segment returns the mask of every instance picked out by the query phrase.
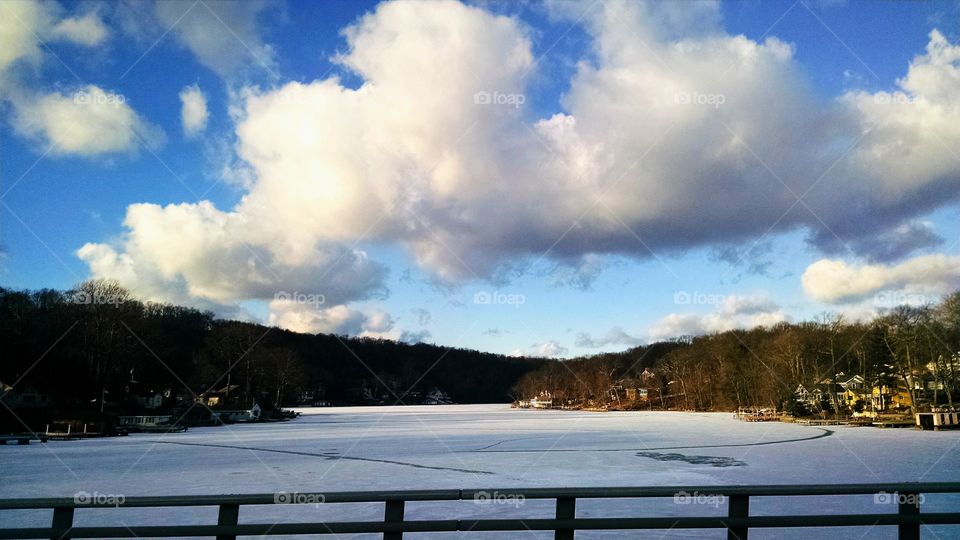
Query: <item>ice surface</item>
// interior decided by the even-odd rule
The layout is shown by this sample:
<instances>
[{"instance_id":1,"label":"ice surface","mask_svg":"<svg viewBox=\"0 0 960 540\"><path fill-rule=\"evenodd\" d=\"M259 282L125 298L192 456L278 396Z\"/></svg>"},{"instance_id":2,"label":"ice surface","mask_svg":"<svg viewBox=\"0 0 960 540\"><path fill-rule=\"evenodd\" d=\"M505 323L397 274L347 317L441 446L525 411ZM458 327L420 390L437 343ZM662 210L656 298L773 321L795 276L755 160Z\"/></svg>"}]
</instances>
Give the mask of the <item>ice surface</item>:
<instances>
[{"instance_id":1,"label":"ice surface","mask_svg":"<svg viewBox=\"0 0 960 540\"><path fill-rule=\"evenodd\" d=\"M303 415L293 422L192 429L178 434L136 434L125 437L0 447L0 497L72 496L78 492L131 496L150 495L345 491L391 489L698 485L719 484L849 483L916 481L960 481L960 432L919 432L914 430L841 427L811 427L782 423L742 423L725 413L633 412L605 413L511 409L504 405L458 406L302 409ZM551 517L554 508L550 500L479 504L472 501L452 503L409 503L406 514L409 519L509 516ZM241 522L380 519L382 504L253 507L241 509ZM671 499L579 501L578 516L723 515L727 507L709 503L678 505ZM146 510L122 509L77 510L77 525L108 524L215 523L215 508ZM851 498L753 499L750 511L757 516L774 512L895 512L896 505L877 505L871 496ZM894 538L894 529L879 527L871 529L849 529L751 532L751 538ZM726 537L723 533L708 531L661 531L657 532L577 532L577 538L629 538ZM5 526L33 526L49 524L49 512L2 511L0 517ZM923 511L944 511L960 506L960 498L928 495ZM406 535L410 538L507 538L502 532L442 535ZM960 538L959 530L941 527L925 530L929 538ZM552 534L524 532L510 538L552 538Z\"/></svg>"}]
</instances>

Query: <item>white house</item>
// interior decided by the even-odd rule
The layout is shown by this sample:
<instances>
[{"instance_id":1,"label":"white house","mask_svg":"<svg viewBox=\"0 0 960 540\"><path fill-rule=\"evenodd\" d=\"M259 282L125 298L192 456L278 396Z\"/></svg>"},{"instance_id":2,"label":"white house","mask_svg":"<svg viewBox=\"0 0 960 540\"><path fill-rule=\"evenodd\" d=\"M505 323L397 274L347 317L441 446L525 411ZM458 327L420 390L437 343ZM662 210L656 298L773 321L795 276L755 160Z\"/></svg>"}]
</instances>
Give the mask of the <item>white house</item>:
<instances>
[{"instance_id":1,"label":"white house","mask_svg":"<svg viewBox=\"0 0 960 540\"><path fill-rule=\"evenodd\" d=\"M424 404L429 405L439 405L452 404L453 402L449 395L445 392L439 389L435 389L428 393L424 401Z\"/></svg>"},{"instance_id":2,"label":"white house","mask_svg":"<svg viewBox=\"0 0 960 540\"><path fill-rule=\"evenodd\" d=\"M120 416L119 421L120 425L129 426L145 427L146 426L156 426L170 424L173 418L171 415L130 415L128 416Z\"/></svg>"},{"instance_id":3,"label":"white house","mask_svg":"<svg viewBox=\"0 0 960 540\"><path fill-rule=\"evenodd\" d=\"M249 410L219 410L214 412L218 419L224 422L255 422L260 420L262 410L258 404L254 404Z\"/></svg>"}]
</instances>

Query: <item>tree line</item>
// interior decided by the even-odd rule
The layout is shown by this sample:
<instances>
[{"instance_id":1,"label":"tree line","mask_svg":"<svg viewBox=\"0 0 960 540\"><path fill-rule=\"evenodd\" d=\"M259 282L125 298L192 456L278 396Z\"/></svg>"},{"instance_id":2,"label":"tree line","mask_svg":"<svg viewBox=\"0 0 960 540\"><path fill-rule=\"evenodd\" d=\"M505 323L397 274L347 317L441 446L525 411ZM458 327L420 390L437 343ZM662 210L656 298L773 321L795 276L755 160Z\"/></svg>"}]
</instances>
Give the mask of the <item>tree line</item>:
<instances>
[{"instance_id":1,"label":"tree line","mask_svg":"<svg viewBox=\"0 0 960 540\"><path fill-rule=\"evenodd\" d=\"M117 414L142 407L137 395L162 393L163 403L192 402L210 392L227 389L226 405L276 407L303 402L305 393L335 404L418 404L430 390L441 390L457 403L505 402L548 394L558 405L622 407L623 387L643 388L647 393L646 407L728 411L741 407L793 408L797 386L838 380L840 374L859 375L867 384L902 388L911 395L911 409L921 403L924 384L934 381L933 403L953 406L960 388L960 291L946 297L939 304L917 307L899 306L870 321L851 321L829 314L812 321L686 337L631 349L560 361L540 358L517 358L465 349L324 334L302 334L249 322L217 319L213 314L186 307L137 300L115 281L91 279L70 290L19 291L0 288L0 341L4 349L0 369L0 395L29 390L53 396L52 410L12 415L9 406L0 407L0 430L20 430L20 423L81 411Z\"/></svg>"},{"instance_id":2,"label":"tree line","mask_svg":"<svg viewBox=\"0 0 960 540\"><path fill-rule=\"evenodd\" d=\"M302 334L254 323L218 319L211 313L185 307L137 300L114 280L89 280L68 291L49 290L21 291L0 288L0 339L4 349L0 366L0 394L30 391L53 396L52 410L34 411L37 422L82 411L120 414L139 409L137 395L161 393L164 404L197 400L207 392L226 389L230 403L249 408L254 401L266 408L299 403L305 392L332 404L416 404L431 390L441 390L457 403L509 402L511 389L520 376L543 365L544 359L515 358L465 349L324 334ZM30 411L11 414L10 407L0 407L1 430L20 430Z\"/></svg>"},{"instance_id":3,"label":"tree line","mask_svg":"<svg viewBox=\"0 0 960 540\"><path fill-rule=\"evenodd\" d=\"M602 354L546 365L523 376L514 387L515 398L526 399L540 395L549 396L555 405L615 407L623 394L617 391L624 385L641 386L649 394L644 406L705 410L735 410L741 407L765 407L788 410L797 407L796 391L799 385L813 386L840 381L845 376L859 375L868 389L875 386L903 389L913 413L921 403L954 407L960 386L960 292L955 292L936 304L916 307L904 305L891 309L869 321L849 321L842 316L825 314L812 321L728 331L697 337L685 336L669 342L638 347L621 353ZM833 398L825 405L834 408L844 406Z\"/></svg>"}]
</instances>

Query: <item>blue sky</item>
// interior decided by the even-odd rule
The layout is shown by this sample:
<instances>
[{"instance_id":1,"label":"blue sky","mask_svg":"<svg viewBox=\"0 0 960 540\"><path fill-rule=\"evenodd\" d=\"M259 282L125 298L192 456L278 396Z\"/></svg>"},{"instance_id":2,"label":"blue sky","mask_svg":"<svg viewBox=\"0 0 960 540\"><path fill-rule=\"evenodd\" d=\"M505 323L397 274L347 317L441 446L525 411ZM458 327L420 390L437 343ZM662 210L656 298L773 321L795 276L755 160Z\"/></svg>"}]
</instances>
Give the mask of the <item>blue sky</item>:
<instances>
[{"instance_id":1,"label":"blue sky","mask_svg":"<svg viewBox=\"0 0 960 540\"><path fill-rule=\"evenodd\" d=\"M0 138L0 284L12 288L68 288L89 277L114 277L146 299L177 302L303 331L329 331L433 342L498 352L570 356L625 347L675 335L809 318L827 310L865 319L895 300L924 303L960 286L957 195L960 190L959 4L901 2L559 3L266 3L176 2L162 4L4 2L0 27ZM193 87L207 109L194 131L185 131L182 92ZM496 96L523 96L519 106L496 104ZM476 100L477 92L494 96L490 106Z\"/></svg>"}]
</instances>

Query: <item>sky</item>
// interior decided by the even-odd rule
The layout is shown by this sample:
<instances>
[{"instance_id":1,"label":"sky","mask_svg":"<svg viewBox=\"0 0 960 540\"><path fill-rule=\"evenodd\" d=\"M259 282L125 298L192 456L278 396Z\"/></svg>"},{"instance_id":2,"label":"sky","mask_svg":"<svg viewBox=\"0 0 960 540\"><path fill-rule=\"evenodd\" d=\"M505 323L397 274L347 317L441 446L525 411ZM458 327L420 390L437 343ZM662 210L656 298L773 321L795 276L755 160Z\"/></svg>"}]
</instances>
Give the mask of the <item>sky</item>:
<instances>
[{"instance_id":1,"label":"sky","mask_svg":"<svg viewBox=\"0 0 960 540\"><path fill-rule=\"evenodd\" d=\"M550 1L543 3L428 1L348 2L74 2L0 1L0 285L14 289L69 288L89 278L114 278L142 299L193 306L224 316L308 332L331 332L561 358L627 348L661 339L814 318L828 312L865 320L899 303L927 304L960 287L960 4L953 2L653 2Z\"/></svg>"}]
</instances>

